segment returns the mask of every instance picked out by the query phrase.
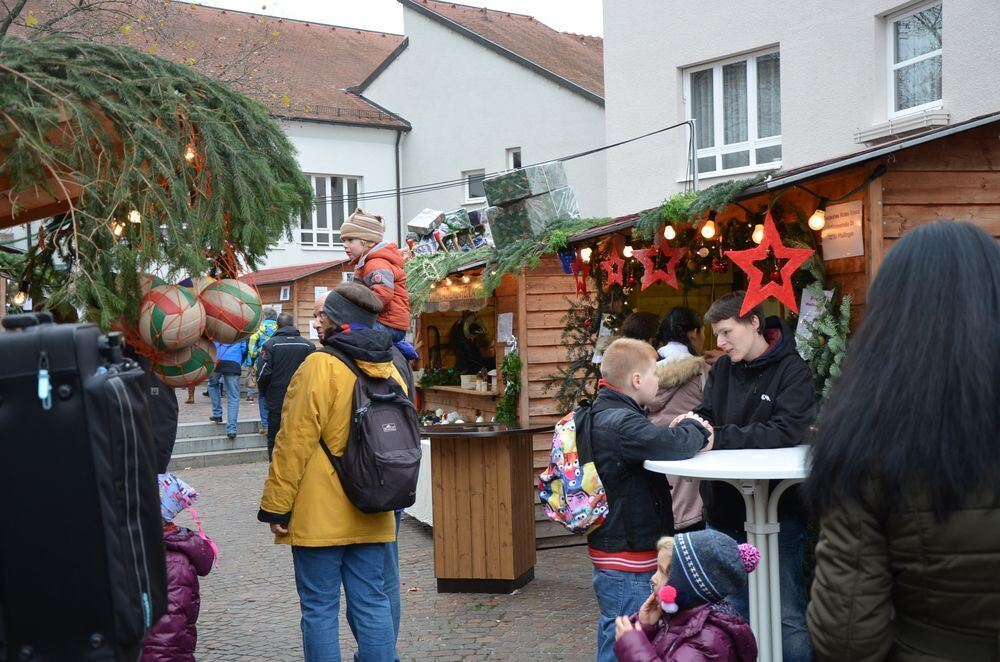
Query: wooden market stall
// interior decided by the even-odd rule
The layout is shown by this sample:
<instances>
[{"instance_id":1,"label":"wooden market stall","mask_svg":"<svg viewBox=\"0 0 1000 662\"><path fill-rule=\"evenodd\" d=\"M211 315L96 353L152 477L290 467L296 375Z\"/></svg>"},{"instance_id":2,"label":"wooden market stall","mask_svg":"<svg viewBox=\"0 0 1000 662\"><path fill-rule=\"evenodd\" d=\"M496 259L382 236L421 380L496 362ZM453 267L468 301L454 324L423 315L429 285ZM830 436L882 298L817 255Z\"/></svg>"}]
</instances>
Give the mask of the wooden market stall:
<instances>
[{"instance_id":1,"label":"wooden market stall","mask_svg":"<svg viewBox=\"0 0 1000 662\"><path fill-rule=\"evenodd\" d=\"M258 289L263 307L272 307L281 312L292 313L296 326L304 337L311 337L310 333L315 302L317 297L333 289L345 280L344 274L352 274L353 270L346 259L315 263L263 269L246 275L241 278L254 285Z\"/></svg>"}]
</instances>

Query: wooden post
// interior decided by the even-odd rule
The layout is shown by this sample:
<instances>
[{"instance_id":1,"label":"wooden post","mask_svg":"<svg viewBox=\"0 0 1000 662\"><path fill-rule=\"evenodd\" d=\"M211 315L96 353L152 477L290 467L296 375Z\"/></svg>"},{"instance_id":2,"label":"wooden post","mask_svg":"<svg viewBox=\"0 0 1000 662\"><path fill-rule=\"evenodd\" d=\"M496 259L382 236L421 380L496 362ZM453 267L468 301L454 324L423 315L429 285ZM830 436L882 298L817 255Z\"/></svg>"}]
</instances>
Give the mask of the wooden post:
<instances>
[{"instance_id":1,"label":"wooden post","mask_svg":"<svg viewBox=\"0 0 1000 662\"><path fill-rule=\"evenodd\" d=\"M868 184L866 194L866 204L868 211L868 226L867 267L868 285L870 286L883 260L884 254L883 196L883 185L880 177Z\"/></svg>"},{"instance_id":2,"label":"wooden post","mask_svg":"<svg viewBox=\"0 0 1000 662\"><path fill-rule=\"evenodd\" d=\"M0 276L0 323L4 318L6 313L7 299L7 278Z\"/></svg>"},{"instance_id":3,"label":"wooden post","mask_svg":"<svg viewBox=\"0 0 1000 662\"><path fill-rule=\"evenodd\" d=\"M517 276L517 300L516 333L522 366L521 373L521 390L519 396L518 409L519 413L518 418L520 425L525 427L530 424L529 411L530 406L528 388L528 365L529 357L527 337L527 328L526 283L525 274L522 269Z\"/></svg>"}]
</instances>

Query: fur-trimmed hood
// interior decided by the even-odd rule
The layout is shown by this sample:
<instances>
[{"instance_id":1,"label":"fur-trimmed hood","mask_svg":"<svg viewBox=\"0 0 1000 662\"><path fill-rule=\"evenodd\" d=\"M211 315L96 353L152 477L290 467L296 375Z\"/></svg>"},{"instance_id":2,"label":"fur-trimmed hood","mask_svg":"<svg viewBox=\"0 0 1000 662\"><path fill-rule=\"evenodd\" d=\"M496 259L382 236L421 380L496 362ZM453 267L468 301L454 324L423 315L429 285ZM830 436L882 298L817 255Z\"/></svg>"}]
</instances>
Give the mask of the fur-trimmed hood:
<instances>
[{"instance_id":1,"label":"fur-trimmed hood","mask_svg":"<svg viewBox=\"0 0 1000 662\"><path fill-rule=\"evenodd\" d=\"M656 371L660 389L670 389L685 383L693 377L701 374L705 369L705 358L692 355L675 361L660 360L657 364Z\"/></svg>"}]
</instances>

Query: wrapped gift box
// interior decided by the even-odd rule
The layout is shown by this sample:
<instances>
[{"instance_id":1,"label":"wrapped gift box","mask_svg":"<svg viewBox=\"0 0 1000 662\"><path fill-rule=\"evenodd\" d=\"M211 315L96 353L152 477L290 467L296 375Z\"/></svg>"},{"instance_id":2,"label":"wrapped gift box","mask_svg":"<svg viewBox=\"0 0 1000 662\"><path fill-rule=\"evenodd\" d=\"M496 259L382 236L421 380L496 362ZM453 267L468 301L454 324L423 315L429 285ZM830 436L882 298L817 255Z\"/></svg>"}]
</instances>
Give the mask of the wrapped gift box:
<instances>
[{"instance_id":1,"label":"wrapped gift box","mask_svg":"<svg viewBox=\"0 0 1000 662\"><path fill-rule=\"evenodd\" d=\"M484 179L483 184L487 200L491 206L505 206L521 200L567 187L568 183L562 161L555 161L501 173Z\"/></svg>"},{"instance_id":2,"label":"wrapped gift box","mask_svg":"<svg viewBox=\"0 0 1000 662\"><path fill-rule=\"evenodd\" d=\"M444 216L444 223L448 228L450 232L459 232L471 228L472 224L469 213L463 208L461 208L448 212Z\"/></svg>"},{"instance_id":3,"label":"wrapped gift box","mask_svg":"<svg viewBox=\"0 0 1000 662\"><path fill-rule=\"evenodd\" d=\"M427 208L422 211L413 218L407 225L408 230L422 236L428 234L445 221L445 214L440 211Z\"/></svg>"},{"instance_id":4,"label":"wrapped gift box","mask_svg":"<svg viewBox=\"0 0 1000 662\"><path fill-rule=\"evenodd\" d=\"M547 223L557 218L579 218L580 214L575 195L570 187L564 187L543 194L530 197L502 207L492 207L487 210L487 216L495 245L501 248L525 237L536 236L542 233Z\"/></svg>"}]
</instances>

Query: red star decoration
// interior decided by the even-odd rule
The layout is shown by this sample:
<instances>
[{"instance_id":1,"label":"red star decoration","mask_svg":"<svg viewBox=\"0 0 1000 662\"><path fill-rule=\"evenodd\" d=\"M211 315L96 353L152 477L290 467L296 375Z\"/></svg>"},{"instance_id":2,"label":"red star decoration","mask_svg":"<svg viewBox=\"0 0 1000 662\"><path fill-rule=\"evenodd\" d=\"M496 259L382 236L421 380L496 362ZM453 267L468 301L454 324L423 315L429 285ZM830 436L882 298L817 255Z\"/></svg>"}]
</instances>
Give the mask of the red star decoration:
<instances>
[{"instance_id":1,"label":"red star decoration","mask_svg":"<svg viewBox=\"0 0 1000 662\"><path fill-rule=\"evenodd\" d=\"M623 285L623 275L625 260L618 255L616 248L610 248L608 257L599 265L604 269L607 280L607 285L612 285L614 284Z\"/></svg>"},{"instance_id":2,"label":"red star decoration","mask_svg":"<svg viewBox=\"0 0 1000 662\"><path fill-rule=\"evenodd\" d=\"M659 247L655 246L644 249L635 250L632 255L641 262L643 269L643 275L640 289L644 290L657 282L663 282L675 289L679 289L676 269L682 259L687 252L687 248L672 248L662 242ZM667 264L661 269L655 269L656 257L661 253L668 258Z\"/></svg>"},{"instance_id":3,"label":"red star decoration","mask_svg":"<svg viewBox=\"0 0 1000 662\"><path fill-rule=\"evenodd\" d=\"M764 237L761 243L754 248L740 251L726 251L725 255L744 271L748 277L748 288L740 313L741 317L769 297L773 296L791 310L798 313L792 285L792 275L816 252L810 249L800 249L787 247L782 243L781 237L769 211L764 221ZM755 264L768 258L772 253L776 261L785 260L773 280L763 284L764 274Z\"/></svg>"}]
</instances>

